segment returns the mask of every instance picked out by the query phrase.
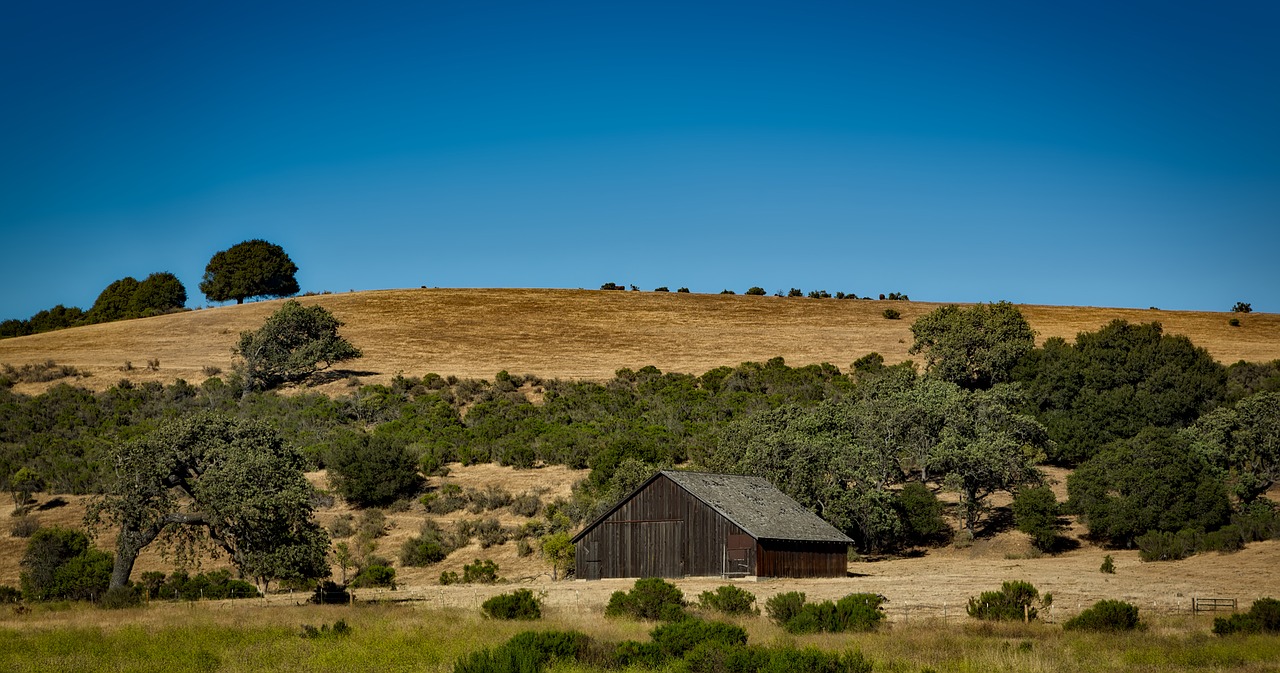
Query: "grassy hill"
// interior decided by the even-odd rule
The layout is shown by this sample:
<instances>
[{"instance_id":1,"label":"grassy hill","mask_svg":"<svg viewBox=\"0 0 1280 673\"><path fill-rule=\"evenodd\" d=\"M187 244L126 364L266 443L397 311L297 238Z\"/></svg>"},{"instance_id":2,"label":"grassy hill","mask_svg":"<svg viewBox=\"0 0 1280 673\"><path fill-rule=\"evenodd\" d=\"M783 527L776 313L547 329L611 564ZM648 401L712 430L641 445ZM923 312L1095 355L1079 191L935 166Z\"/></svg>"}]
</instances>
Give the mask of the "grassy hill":
<instances>
[{"instance_id":1,"label":"grassy hill","mask_svg":"<svg viewBox=\"0 0 1280 673\"><path fill-rule=\"evenodd\" d=\"M499 370L559 378L606 379L620 368L653 365L665 371L701 373L715 367L782 356L793 366L827 361L844 369L859 357L875 350L891 364L908 358L912 321L942 304L933 303L765 297L733 295L540 289L407 289L303 297L300 302L323 305L347 324L341 332L362 349L366 356L347 365L364 382L381 382L399 373L418 375L430 373L489 379ZM280 304L276 300L96 325L0 341L0 362L15 365L51 360L92 373L77 384L101 390L126 377L136 381L204 380L206 366L230 370L232 348L240 331L258 327ZM1069 339L1119 318L1134 322L1160 321L1168 333L1185 335L1223 363L1280 359L1280 315L1025 305L1020 307L1041 341L1056 336ZM48 384L23 384L18 391L37 392ZM886 307L900 311L899 321L883 318ZM150 360L159 360L159 370L145 369ZM1239 328L1228 325L1233 316L1242 320ZM122 371L128 361L135 369Z\"/></svg>"}]
</instances>

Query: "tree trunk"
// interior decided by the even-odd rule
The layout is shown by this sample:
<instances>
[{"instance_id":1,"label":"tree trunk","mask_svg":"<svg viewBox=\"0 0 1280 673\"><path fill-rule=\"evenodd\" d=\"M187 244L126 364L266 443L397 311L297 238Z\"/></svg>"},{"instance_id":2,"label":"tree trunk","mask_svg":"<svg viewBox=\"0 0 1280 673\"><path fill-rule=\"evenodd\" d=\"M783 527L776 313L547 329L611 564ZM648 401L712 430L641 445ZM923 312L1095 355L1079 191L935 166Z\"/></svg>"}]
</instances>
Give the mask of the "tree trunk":
<instances>
[{"instance_id":1,"label":"tree trunk","mask_svg":"<svg viewBox=\"0 0 1280 673\"><path fill-rule=\"evenodd\" d=\"M128 582L137 557L143 548L155 539L159 533L161 527L153 527L144 531L122 529L117 538L117 547L109 588L124 587Z\"/></svg>"},{"instance_id":2,"label":"tree trunk","mask_svg":"<svg viewBox=\"0 0 1280 673\"><path fill-rule=\"evenodd\" d=\"M244 297L237 297L236 299L238 305L243 304L244 300Z\"/></svg>"}]
</instances>

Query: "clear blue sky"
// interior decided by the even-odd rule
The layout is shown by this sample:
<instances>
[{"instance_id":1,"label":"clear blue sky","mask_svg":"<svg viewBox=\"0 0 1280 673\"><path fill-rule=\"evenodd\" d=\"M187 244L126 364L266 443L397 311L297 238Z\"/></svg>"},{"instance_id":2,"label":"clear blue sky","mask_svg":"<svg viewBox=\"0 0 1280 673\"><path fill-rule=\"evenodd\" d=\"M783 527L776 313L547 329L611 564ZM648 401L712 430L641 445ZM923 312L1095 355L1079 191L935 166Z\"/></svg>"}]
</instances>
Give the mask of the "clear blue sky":
<instances>
[{"instance_id":1,"label":"clear blue sky","mask_svg":"<svg viewBox=\"0 0 1280 673\"><path fill-rule=\"evenodd\" d=\"M0 318L22 318L59 303L88 308L100 290L117 278L170 270L186 284L192 307L207 303L196 287L210 255L243 240L260 237L282 245L297 263L303 291L419 287L598 287L604 281L698 291L801 288L873 294L900 290L921 301L988 301L1222 310L1243 299L1260 311L1280 311L1280 2L657 2L240 2L19 0L6 4L0 34Z\"/></svg>"}]
</instances>

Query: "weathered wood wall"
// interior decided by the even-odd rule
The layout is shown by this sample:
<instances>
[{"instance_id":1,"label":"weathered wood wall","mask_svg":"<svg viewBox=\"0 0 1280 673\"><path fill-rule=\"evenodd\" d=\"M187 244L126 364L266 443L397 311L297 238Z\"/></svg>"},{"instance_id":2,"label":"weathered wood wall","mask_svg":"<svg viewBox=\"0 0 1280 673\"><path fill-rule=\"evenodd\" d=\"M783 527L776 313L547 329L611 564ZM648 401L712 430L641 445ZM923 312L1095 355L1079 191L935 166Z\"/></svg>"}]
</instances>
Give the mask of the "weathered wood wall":
<instances>
[{"instance_id":1,"label":"weathered wood wall","mask_svg":"<svg viewBox=\"0 0 1280 673\"><path fill-rule=\"evenodd\" d=\"M713 509L692 496L665 476L659 476L584 535L576 545L577 575L585 579L624 577L669 577L721 575L725 571L727 541L730 535L744 535L743 531ZM754 558L747 558L746 575L754 572Z\"/></svg>"},{"instance_id":2,"label":"weathered wood wall","mask_svg":"<svg viewBox=\"0 0 1280 673\"><path fill-rule=\"evenodd\" d=\"M844 577L847 573L847 546L843 544L815 542L770 540L758 542L756 551L757 565L757 574L762 577Z\"/></svg>"},{"instance_id":3,"label":"weathered wood wall","mask_svg":"<svg viewBox=\"0 0 1280 673\"><path fill-rule=\"evenodd\" d=\"M584 578L718 576L724 573L784 577L843 577L846 571L846 548L843 544L782 541L753 542L745 532L714 509L697 499L665 476L660 476L581 536L576 545L577 577Z\"/></svg>"}]
</instances>

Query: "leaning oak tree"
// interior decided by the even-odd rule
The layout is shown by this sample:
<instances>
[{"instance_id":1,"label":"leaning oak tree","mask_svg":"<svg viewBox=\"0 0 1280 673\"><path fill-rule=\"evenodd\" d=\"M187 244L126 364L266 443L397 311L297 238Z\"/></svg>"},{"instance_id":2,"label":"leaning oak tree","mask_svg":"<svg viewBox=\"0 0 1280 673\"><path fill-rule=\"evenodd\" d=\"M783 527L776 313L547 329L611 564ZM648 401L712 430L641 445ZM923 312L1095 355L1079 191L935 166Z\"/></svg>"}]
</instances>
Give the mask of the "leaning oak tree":
<instances>
[{"instance_id":1,"label":"leaning oak tree","mask_svg":"<svg viewBox=\"0 0 1280 673\"><path fill-rule=\"evenodd\" d=\"M157 539L185 563L205 551L226 553L242 574L258 581L265 588L272 579L326 577L330 572L325 558L329 542L323 529L312 519L314 489L303 476L303 456L283 443L278 433L260 424L204 414L168 422L142 438L115 446L109 460L115 476L105 492L93 501L85 520L92 532L111 524L119 527L110 587L125 586L140 552Z\"/></svg>"},{"instance_id":2,"label":"leaning oak tree","mask_svg":"<svg viewBox=\"0 0 1280 673\"><path fill-rule=\"evenodd\" d=\"M241 332L239 343L232 351L243 359L244 393L268 389L283 383L303 380L316 372L338 362L361 357L361 351L336 333L343 323L321 306L304 306L296 300L290 300L268 318L260 330Z\"/></svg>"},{"instance_id":3,"label":"leaning oak tree","mask_svg":"<svg viewBox=\"0 0 1280 673\"><path fill-rule=\"evenodd\" d=\"M207 265L199 288L210 301L226 301L235 299L239 305L248 297L284 297L296 294L300 289L295 277L298 268L280 246L261 240L256 239L239 243L226 250L215 253Z\"/></svg>"}]
</instances>

